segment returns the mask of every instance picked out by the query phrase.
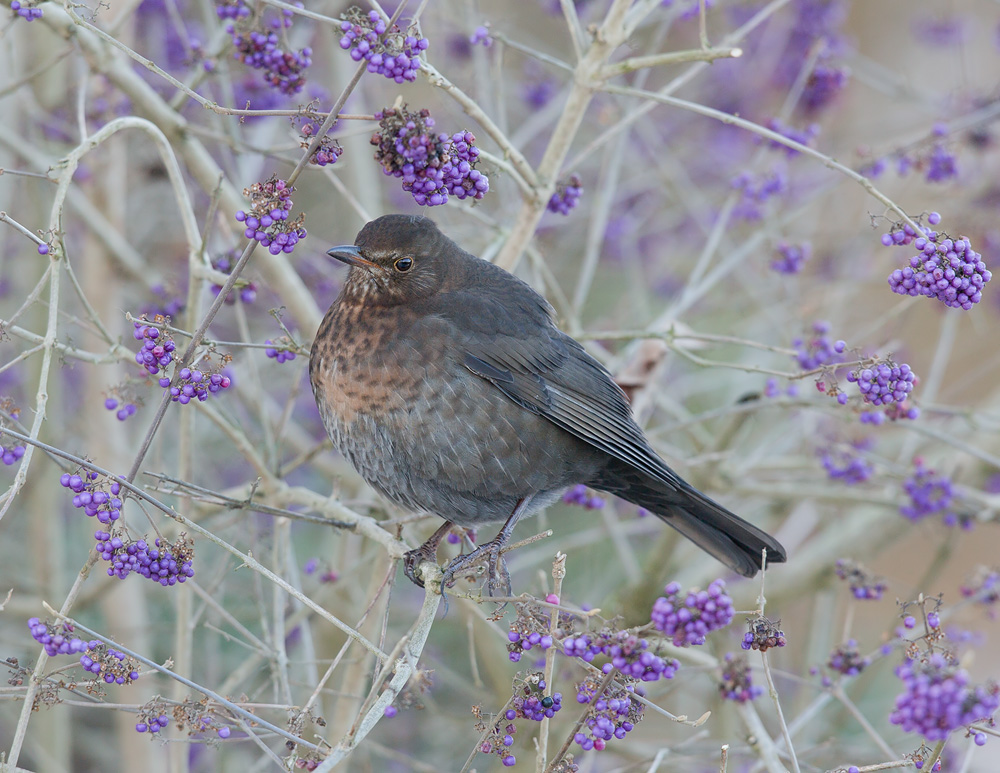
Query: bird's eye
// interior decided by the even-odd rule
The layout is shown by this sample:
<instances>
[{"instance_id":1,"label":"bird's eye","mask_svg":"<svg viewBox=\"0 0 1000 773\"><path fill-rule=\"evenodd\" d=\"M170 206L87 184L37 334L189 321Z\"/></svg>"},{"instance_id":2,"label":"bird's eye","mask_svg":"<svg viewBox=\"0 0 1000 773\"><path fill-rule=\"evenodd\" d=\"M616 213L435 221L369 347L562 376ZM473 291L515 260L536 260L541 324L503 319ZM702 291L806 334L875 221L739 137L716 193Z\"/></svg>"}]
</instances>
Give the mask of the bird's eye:
<instances>
[{"instance_id":1,"label":"bird's eye","mask_svg":"<svg viewBox=\"0 0 1000 773\"><path fill-rule=\"evenodd\" d=\"M404 273L410 270L414 264L413 258L407 257L403 257L396 260L393 265L396 270L402 273Z\"/></svg>"}]
</instances>

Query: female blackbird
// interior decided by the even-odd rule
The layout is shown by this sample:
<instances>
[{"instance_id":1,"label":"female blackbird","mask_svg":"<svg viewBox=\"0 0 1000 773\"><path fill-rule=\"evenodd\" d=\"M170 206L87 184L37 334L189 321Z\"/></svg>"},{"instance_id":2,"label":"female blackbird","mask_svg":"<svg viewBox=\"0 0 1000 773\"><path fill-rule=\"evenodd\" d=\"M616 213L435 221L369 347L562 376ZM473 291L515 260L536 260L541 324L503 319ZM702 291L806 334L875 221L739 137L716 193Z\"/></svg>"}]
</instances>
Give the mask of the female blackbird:
<instances>
[{"instance_id":1,"label":"female blackbird","mask_svg":"<svg viewBox=\"0 0 1000 773\"><path fill-rule=\"evenodd\" d=\"M627 399L606 369L577 342L553 326L551 306L528 285L507 272L460 249L427 218L389 214L365 225L353 244L333 248L326 254L351 266L345 285L325 316L311 349L310 380L319 411L333 443L375 489L404 508L434 512L448 521L422 547L406 554L406 576L422 586L416 570L422 560L434 560L438 543L453 523L467 526L506 521L496 538L448 564L444 578L446 585L461 570L488 556L487 593L509 592L509 577L500 553L519 518L543 508L576 482L611 493L654 513L735 572L750 577L761 567L764 548L770 563L786 561L785 549L771 536L707 498L676 475L653 450L632 417Z\"/></svg>"}]
</instances>

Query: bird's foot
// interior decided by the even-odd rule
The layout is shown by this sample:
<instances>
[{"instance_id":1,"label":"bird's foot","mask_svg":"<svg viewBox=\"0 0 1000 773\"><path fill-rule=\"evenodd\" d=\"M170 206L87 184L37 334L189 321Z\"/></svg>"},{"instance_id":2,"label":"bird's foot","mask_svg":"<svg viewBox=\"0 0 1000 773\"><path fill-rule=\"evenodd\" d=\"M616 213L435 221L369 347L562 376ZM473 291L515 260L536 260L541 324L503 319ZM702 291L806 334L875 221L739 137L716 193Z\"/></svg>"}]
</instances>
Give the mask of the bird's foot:
<instances>
[{"instance_id":1,"label":"bird's foot","mask_svg":"<svg viewBox=\"0 0 1000 773\"><path fill-rule=\"evenodd\" d=\"M403 555L404 575L419 587L423 588L425 583L418 573L419 566L424 562L436 563L437 550L440 542L451 529L453 524L446 521L422 546L407 552Z\"/></svg>"},{"instance_id":2,"label":"bird's foot","mask_svg":"<svg viewBox=\"0 0 1000 773\"><path fill-rule=\"evenodd\" d=\"M485 558L487 562L486 570L487 575L486 590L488 596L510 596L512 586L509 572L504 559L501 554L506 542L499 537L478 547L470 553L459 556L452 560L445 569L442 580L442 585L448 587L452 586L456 580L456 575L467 570Z\"/></svg>"}]
</instances>

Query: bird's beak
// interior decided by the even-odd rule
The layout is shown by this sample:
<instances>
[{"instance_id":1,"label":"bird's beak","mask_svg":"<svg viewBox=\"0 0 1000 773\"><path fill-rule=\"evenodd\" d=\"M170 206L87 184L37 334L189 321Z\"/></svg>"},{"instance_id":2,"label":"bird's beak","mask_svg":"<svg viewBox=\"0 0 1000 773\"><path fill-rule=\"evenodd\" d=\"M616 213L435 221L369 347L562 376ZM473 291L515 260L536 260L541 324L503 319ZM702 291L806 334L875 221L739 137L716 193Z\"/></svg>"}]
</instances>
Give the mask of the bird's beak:
<instances>
[{"instance_id":1,"label":"bird's beak","mask_svg":"<svg viewBox=\"0 0 1000 773\"><path fill-rule=\"evenodd\" d=\"M328 250L327 255L335 259L351 266L356 266L374 270L378 268L378 265L362 257L358 247L354 245L341 245Z\"/></svg>"}]
</instances>

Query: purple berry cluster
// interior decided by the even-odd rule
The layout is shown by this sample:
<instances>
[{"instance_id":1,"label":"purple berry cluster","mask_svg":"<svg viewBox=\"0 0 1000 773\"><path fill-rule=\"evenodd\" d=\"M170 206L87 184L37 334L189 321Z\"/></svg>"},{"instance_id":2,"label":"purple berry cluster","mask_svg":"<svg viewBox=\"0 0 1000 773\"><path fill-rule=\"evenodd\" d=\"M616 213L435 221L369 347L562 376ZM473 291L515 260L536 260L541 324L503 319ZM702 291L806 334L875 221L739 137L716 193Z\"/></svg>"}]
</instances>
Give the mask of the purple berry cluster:
<instances>
[{"instance_id":1,"label":"purple berry cluster","mask_svg":"<svg viewBox=\"0 0 1000 773\"><path fill-rule=\"evenodd\" d=\"M415 81L420 68L420 54L428 48L429 43L413 29L404 34L396 24L391 29L377 11L373 10L366 14L359 8L353 7L347 11L341 26L342 36L338 45L344 50L349 50L351 58L357 62L366 60L368 72L382 75L398 83Z\"/></svg>"},{"instance_id":2,"label":"purple berry cluster","mask_svg":"<svg viewBox=\"0 0 1000 773\"><path fill-rule=\"evenodd\" d=\"M830 323L823 321L815 321L812 326L812 335L807 340L801 337L794 338L791 345L796 349L794 357L801 369L807 371L822 368L832 364L843 362L843 353L846 348L846 344L843 340L833 341L829 335Z\"/></svg>"},{"instance_id":3,"label":"purple berry cluster","mask_svg":"<svg viewBox=\"0 0 1000 773\"><path fill-rule=\"evenodd\" d=\"M968 310L981 300L983 288L992 276L982 259L981 255L973 250L968 238L951 239L947 234L927 230L915 239L912 227L906 226L883 236L882 242L887 245L908 244L912 237L913 246L921 252L909 259L909 265L893 271L888 278L889 287L897 294L935 298L950 307ZM933 224L939 221L934 212L929 220Z\"/></svg>"},{"instance_id":4,"label":"purple berry cluster","mask_svg":"<svg viewBox=\"0 0 1000 773\"><path fill-rule=\"evenodd\" d=\"M155 376L161 373L172 363L176 346L165 326L169 323L169 319L157 314L153 319L153 324L149 324L149 320L144 316L139 320L133 320L133 337L138 341L142 341L142 346L135 356L136 362L146 370L150 375ZM162 382L161 378L161 386L165 386Z\"/></svg>"},{"instance_id":5,"label":"purple berry cluster","mask_svg":"<svg viewBox=\"0 0 1000 773\"><path fill-rule=\"evenodd\" d=\"M856 640L850 639L845 643L840 645L831 652L827 665L828 668L845 676L855 676L861 673L871 662L870 658L862 657L858 649Z\"/></svg>"},{"instance_id":6,"label":"purple berry cluster","mask_svg":"<svg viewBox=\"0 0 1000 773\"><path fill-rule=\"evenodd\" d=\"M989 608L1000 602L1000 571L983 566L979 566L969 579L960 588L961 595L965 598L972 598L978 603Z\"/></svg>"},{"instance_id":7,"label":"purple berry cluster","mask_svg":"<svg viewBox=\"0 0 1000 773\"><path fill-rule=\"evenodd\" d=\"M24 445L8 446L4 446L0 445L0 460L4 465L8 466L12 465L23 457L26 449Z\"/></svg>"},{"instance_id":8,"label":"purple berry cluster","mask_svg":"<svg viewBox=\"0 0 1000 773\"><path fill-rule=\"evenodd\" d=\"M824 64L817 64L813 69L806 82L801 99L801 104L807 114L813 114L832 102L835 97L845 88L849 80L849 72L846 68Z\"/></svg>"},{"instance_id":9,"label":"purple berry cluster","mask_svg":"<svg viewBox=\"0 0 1000 773\"><path fill-rule=\"evenodd\" d=\"M959 515L952 507L955 496L951 480L947 475L939 474L924 465L922 458L918 457L914 459L914 473L903 482L903 490L910 500L900 507L900 514L913 521L919 521L931 515L940 514L945 525L951 526L960 525L964 528L972 528L973 522L970 517Z\"/></svg>"},{"instance_id":10,"label":"purple berry cluster","mask_svg":"<svg viewBox=\"0 0 1000 773\"><path fill-rule=\"evenodd\" d=\"M128 684L137 679L139 675L137 664L123 653L97 640L85 641L75 635L73 626L65 622L60 626L41 621L37 618L30 618L27 623L33 638L41 644L48 655L53 656L69 654L80 654L79 664L87 671L98 676L107 684Z\"/></svg>"},{"instance_id":11,"label":"purple berry cluster","mask_svg":"<svg viewBox=\"0 0 1000 773\"><path fill-rule=\"evenodd\" d=\"M490 34L488 26L478 26L469 38L469 43L473 45L480 44L487 48L492 47L493 40Z\"/></svg>"},{"instance_id":12,"label":"purple berry cluster","mask_svg":"<svg viewBox=\"0 0 1000 773\"><path fill-rule=\"evenodd\" d=\"M217 3L216 12L220 19L230 19L232 20L248 18L251 14L251 9L245 4L244 0L223 0Z\"/></svg>"},{"instance_id":13,"label":"purple berry cluster","mask_svg":"<svg viewBox=\"0 0 1000 773\"><path fill-rule=\"evenodd\" d=\"M507 636L508 640L507 648L510 662L520 662L523 653L536 647L541 651L545 651L553 645L553 639L551 635L537 631L524 630L524 626L516 622L511 625Z\"/></svg>"},{"instance_id":14,"label":"purple berry cluster","mask_svg":"<svg viewBox=\"0 0 1000 773\"><path fill-rule=\"evenodd\" d=\"M322 139L319 145L309 159L309 163L322 167L334 164L343 153L343 149L337 140L326 134ZM315 136L319 131L321 127L320 123L306 119L299 126L300 135L300 147L307 149Z\"/></svg>"},{"instance_id":15,"label":"purple berry cluster","mask_svg":"<svg viewBox=\"0 0 1000 773\"><path fill-rule=\"evenodd\" d=\"M264 342L267 346L264 351L267 357L274 359L280 364L296 359L296 353L286 347L291 344L286 340L275 343L269 339Z\"/></svg>"},{"instance_id":16,"label":"purple berry cluster","mask_svg":"<svg viewBox=\"0 0 1000 773\"><path fill-rule=\"evenodd\" d=\"M143 539L134 541L117 533L98 530L95 534L97 551L104 560L110 563L107 572L109 576L125 579L130 573L134 572L165 587L184 582L195 574L192 565L194 552L192 542L182 534L174 545L161 538L156 538L152 546Z\"/></svg>"},{"instance_id":17,"label":"purple berry cluster","mask_svg":"<svg viewBox=\"0 0 1000 773\"><path fill-rule=\"evenodd\" d=\"M731 624L735 611L731 599L725 592L725 582L718 578L712 582L706 590L692 589L682 595L680 583L672 582L665 587L666 596L657 598L652 608L651 617L655 627L671 638L675 646L701 645L705 643L707 634Z\"/></svg>"},{"instance_id":18,"label":"purple berry cluster","mask_svg":"<svg viewBox=\"0 0 1000 773\"><path fill-rule=\"evenodd\" d=\"M99 522L106 525L112 524L121 517L122 500L120 499L121 485L118 481L108 479L96 472L83 471L83 475L64 473L60 479L60 484L74 492L72 502L74 507L83 509L87 517L96 517Z\"/></svg>"},{"instance_id":19,"label":"purple berry cluster","mask_svg":"<svg viewBox=\"0 0 1000 773\"><path fill-rule=\"evenodd\" d=\"M644 705L634 697L643 694L638 687L632 684L621 685L617 680L611 682L603 693L598 694L601 681L600 676L590 676L577 685L577 702L581 704L589 704L590 708L580 732L575 733L574 740L584 751L596 750L601 751L606 747L606 743L614 739L623 739L635 726L642 717Z\"/></svg>"},{"instance_id":20,"label":"purple berry cluster","mask_svg":"<svg viewBox=\"0 0 1000 773\"><path fill-rule=\"evenodd\" d=\"M143 717L140 722L136 722L135 729L138 733L149 733L154 734L165 728L169 725L170 721L169 717L163 713L155 717Z\"/></svg>"},{"instance_id":21,"label":"purple berry cluster","mask_svg":"<svg viewBox=\"0 0 1000 773\"><path fill-rule=\"evenodd\" d=\"M217 372L211 373L197 369L185 367L179 370L177 383L169 388L172 401L185 405L196 399L204 403L208 396L229 387L232 383L229 377Z\"/></svg>"},{"instance_id":22,"label":"purple berry cluster","mask_svg":"<svg viewBox=\"0 0 1000 773\"><path fill-rule=\"evenodd\" d=\"M241 277L236 283L232 292L225 298L225 303L232 305L236 300L235 291L238 291L240 300L244 303L252 303L256 300L258 288L256 283ZM235 250L231 250L212 258L212 267L216 270L229 275L240 254ZM222 289L222 285L212 284L210 288L214 296L218 296Z\"/></svg>"},{"instance_id":23,"label":"purple berry cluster","mask_svg":"<svg viewBox=\"0 0 1000 773\"><path fill-rule=\"evenodd\" d=\"M74 628L69 622L58 625L51 624L47 621L43 622L36 618L31 618L26 622L33 638L42 645L45 652L51 657L59 655L77 654L83 652L87 649L87 643L75 635Z\"/></svg>"},{"instance_id":24,"label":"purple berry cluster","mask_svg":"<svg viewBox=\"0 0 1000 773\"><path fill-rule=\"evenodd\" d=\"M764 214L763 208L769 199L785 192L788 186L787 177L783 171L777 169L768 174L755 174L748 172L743 172L731 180L731 187L741 193L741 200L734 209L734 215L749 220L760 220Z\"/></svg>"},{"instance_id":25,"label":"purple berry cluster","mask_svg":"<svg viewBox=\"0 0 1000 773\"><path fill-rule=\"evenodd\" d=\"M372 135L371 144L376 147L375 160L382 166L384 174L400 178L404 190L409 191L418 205L435 206L446 203L450 194L459 199L471 198L481 199L489 189L489 179L476 169L480 151L474 144L475 138L469 131L461 131L451 136L433 133L434 121L426 109L416 113L408 112L404 107L400 109L386 109L374 115L380 123L380 130Z\"/></svg>"},{"instance_id":26,"label":"purple berry cluster","mask_svg":"<svg viewBox=\"0 0 1000 773\"><path fill-rule=\"evenodd\" d=\"M926 182L945 182L958 176L958 169L956 156L941 143L937 142L925 156L921 159L920 164L924 170ZM944 127L940 128L945 131Z\"/></svg>"},{"instance_id":27,"label":"purple berry cluster","mask_svg":"<svg viewBox=\"0 0 1000 773\"><path fill-rule=\"evenodd\" d=\"M273 174L267 181L255 183L242 192L251 200L249 212L241 210L235 214L235 219L245 225L244 237L257 241L273 255L292 252L298 242L308 234L302 226L304 215L300 215L294 219L289 219L293 203L290 197L295 188Z\"/></svg>"},{"instance_id":28,"label":"purple berry cluster","mask_svg":"<svg viewBox=\"0 0 1000 773\"><path fill-rule=\"evenodd\" d=\"M889 720L907 732L919 733L929 741L942 741L954 730L981 720L987 720L1000 706L1000 687L991 682L983 686L970 686L968 673L957 666L950 657L937 652L921 657L907 660L894 671L903 684L903 691L896 699Z\"/></svg>"},{"instance_id":29,"label":"purple berry cluster","mask_svg":"<svg viewBox=\"0 0 1000 773\"><path fill-rule=\"evenodd\" d=\"M80 664L86 670L100 677L106 684L126 684L130 683L139 677L138 664L123 653L98 640L88 641L86 652L80 656Z\"/></svg>"},{"instance_id":30,"label":"purple berry cluster","mask_svg":"<svg viewBox=\"0 0 1000 773\"><path fill-rule=\"evenodd\" d=\"M778 257L770 262L771 269L779 273L792 275L801 272L804 264L810 257L812 249L810 244L806 242L799 244L792 244L782 241L777 246Z\"/></svg>"},{"instance_id":31,"label":"purple berry cluster","mask_svg":"<svg viewBox=\"0 0 1000 773\"><path fill-rule=\"evenodd\" d=\"M574 174L558 183L554 192L547 203L547 210L562 215L568 215L571 210L576 207L583 192L582 181L578 175Z\"/></svg>"},{"instance_id":32,"label":"purple berry cluster","mask_svg":"<svg viewBox=\"0 0 1000 773\"><path fill-rule=\"evenodd\" d=\"M42 18L43 14L42 9L27 6L21 3L20 0L11 0L10 9L18 16L29 22ZM47 254L42 252L39 247L40 254Z\"/></svg>"},{"instance_id":33,"label":"purple berry cluster","mask_svg":"<svg viewBox=\"0 0 1000 773\"><path fill-rule=\"evenodd\" d=\"M877 406L904 402L914 386L916 377L908 364L898 365L890 361L875 364L868 368L860 368L848 374L847 378L849 382L856 383L864 402Z\"/></svg>"},{"instance_id":34,"label":"purple berry cluster","mask_svg":"<svg viewBox=\"0 0 1000 773\"><path fill-rule=\"evenodd\" d=\"M604 664L602 671L607 674L613 669L637 681L654 681L673 678L680 665L676 660L663 658L650 651L650 641L627 631L604 630L596 634L583 634L567 637L562 641L563 653L568 656L580 658L586 662L591 662L599 655L609 657L609 662Z\"/></svg>"},{"instance_id":35,"label":"purple berry cluster","mask_svg":"<svg viewBox=\"0 0 1000 773\"><path fill-rule=\"evenodd\" d=\"M861 600L880 600L888 586L884 579L875 576L859 563L849 559L838 559L835 565L835 572L837 577L849 583L851 591L855 598Z\"/></svg>"},{"instance_id":36,"label":"purple berry cluster","mask_svg":"<svg viewBox=\"0 0 1000 773\"><path fill-rule=\"evenodd\" d=\"M510 751L517 729L515 720L524 719L539 722L544 719L553 717L562 707L562 693L544 694L547 686L541 671L526 675L518 674L516 681L515 693L504 715L493 726L489 734L480 745L480 751L486 754L497 754L505 767L511 767L516 763L516 759ZM503 721L508 723L501 729Z\"/></svg>"},{"instance_id":37,"label":"purple berry cluster","mask_svg":"<svg viewBox=\"0 0 1000 773\"><path fill-rule=\"evenodd\" d=\"M134 403L122 401L114 397L107 397L103 406L110 411L116 411L116 416L119 421L125 421L136 413L137 407Z\"/></svg>"},{"instance_id":38,"label":"purple berry cluster","mask_svg":"<svg viewBox=\"0 0 1000 773\"><path fill-rule=\"evenodd\" d=\"M848 447L840 446L821 451L821 462L829 477L834 480L840 480L850 485L864 482L870 479L874 471L874 466L862 453L871 449L875 443L869 438L854 441Z\"/></svg>"},{"instance_id":39,"label":"purple berry cluster","mask_svg":"<svg viewBox=\"0 0 1000 773\"><path fill-rule=\"evenodd\" d=\"M605 505L605 500L597 494L592 492L583 484L576 484L567 490L562 497L562 502L569 504L581 506L589 510L602 509Z\"/></svg>"},{"instance_id":40,"label":"purple berry cluster","mask_svg":"<svg viewBox=\"0 0 1000 773\"><path fill-rule=\"evenodd\" d=\"M785 646L786 642L785 635L778 627L780 620L776 623L762 616L747 620L749 631L745 634L740 647L745 650L756 650L763 653L772 648Z\"/></svg>"},{"instance_id":41,"label":"purple berry cluster","mask_svg":"<svg viewBox=\"0 0 1000 773\"><path fill-rule=\"evenodd\" d=\"M762 695L764 691L763 687L752 683L750 668L746 656L736 656L732 653L727 653L724 660L719 688L719 694L723 699L741 703L746 703Z\"/></svg>"},{"instance_id":42,"label":"purple berry cluster","mask_svg":"<svg viewBox=\"0 0 1000 773\"><path fill-rule=\"evenodd\" d=\"M289 8L281 9L280 17L270 19L266 29L255 28L251 15L242 13L238 6L227 4L217 6L217 14L222 18L233 19L226 29L231 36L236 51L235 58L251 67L263 71L265 83L285 94L292 95L301 91L306 81L303 71L311 65L311 49L307 47L295 52L282 50L279 32L291 26L293 13Z\"/></svg>"}]
</instances>

